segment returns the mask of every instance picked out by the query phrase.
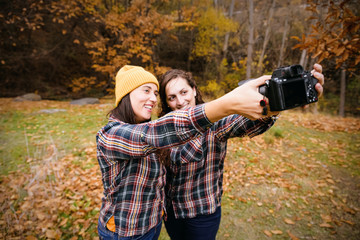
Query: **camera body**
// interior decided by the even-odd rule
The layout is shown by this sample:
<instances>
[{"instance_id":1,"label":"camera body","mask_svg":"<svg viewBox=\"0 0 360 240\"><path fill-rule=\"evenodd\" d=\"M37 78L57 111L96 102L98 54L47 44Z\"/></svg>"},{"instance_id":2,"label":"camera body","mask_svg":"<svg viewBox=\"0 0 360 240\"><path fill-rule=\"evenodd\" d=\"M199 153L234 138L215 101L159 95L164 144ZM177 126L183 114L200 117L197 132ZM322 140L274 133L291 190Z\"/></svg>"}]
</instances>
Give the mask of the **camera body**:
<instances>
[{"instance_id":1,"label":"camera body","mask_svg":"<svg viewBox=\"0 0 360 240\"><path fill-rule=\"evenodd\" d=\"M263 95L269 99L269 105L271 111L281 111L313 103L318 101L318 95L315 86L318 81L310 72L305 71L301 65L290 65L292 66L281 67L275 70L272 75L271 79L266 82L266 84L259 86L259 92ZM243 81L238 84L241 85L245 82ZM245 80L246 83L248 80Z\"/></svg>"},{"instance_id":2,"label":"camera body","mask_svg":"<svg viewBox=\"0 0 360 240\"><path fill-rule=\"evenodd\" d=\"M259 87L259 92L268 98L271 111L281 111L313 103L318 101L317 91L315 90L315 86L318 81L310 72L304 71L302 65L292 65L285 67L280 67L274 71L270 80L266 84Z\"/></svg>"}]
</instances>

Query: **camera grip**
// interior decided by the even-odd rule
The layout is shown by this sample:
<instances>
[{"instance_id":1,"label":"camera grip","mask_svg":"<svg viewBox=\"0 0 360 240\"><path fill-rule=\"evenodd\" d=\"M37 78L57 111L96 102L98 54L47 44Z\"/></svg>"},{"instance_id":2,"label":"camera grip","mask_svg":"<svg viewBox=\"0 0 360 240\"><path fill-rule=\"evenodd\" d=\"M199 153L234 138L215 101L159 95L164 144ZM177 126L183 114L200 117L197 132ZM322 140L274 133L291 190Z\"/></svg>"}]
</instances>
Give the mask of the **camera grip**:
<instances>
[{"instance_id":1,"label":"camera grip","mask_svg":"<svg viewBox=\"0 0 360 240\"><path fill-rule=\"evenodd\" d=\"M267 96L267 89L268 89L266 84L259 86L259 93L263 95L263 96Z\"/></svg>"},{"instance_id":2,"label":"camera grip","mask_svg":"<svg viewBox=\"0 0 360 240\"><path fill-rule=\"evenodd\" d=\"M258 89L260 94L264 95L262 96L267 96L268 88L268 81L267 83L260 86L259 85L259 89ZM238 86L240 86L250 81L254 80L256 79L246 79L248 80L243 80L238 83Z\"/></svg>"}]
</instances>

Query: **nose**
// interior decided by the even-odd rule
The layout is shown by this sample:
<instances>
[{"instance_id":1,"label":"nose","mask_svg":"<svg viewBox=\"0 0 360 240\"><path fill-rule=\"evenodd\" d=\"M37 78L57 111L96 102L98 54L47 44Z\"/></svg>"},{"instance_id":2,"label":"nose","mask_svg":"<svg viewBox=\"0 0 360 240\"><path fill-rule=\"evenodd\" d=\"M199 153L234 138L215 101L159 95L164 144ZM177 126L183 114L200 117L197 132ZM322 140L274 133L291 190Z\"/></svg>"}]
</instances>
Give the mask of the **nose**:
<instances>
[{"instance_id":1,"label":"nose","mask_svg":"<svg viewBox=\"0 0 360 240\"><path fill-rule=\"evenodd\" d=\"M152 101L156 103L157 101L157 97L155 93L153 93L152 95L151 93L150 101Z\"/></svg>"},{"instance_id":2,"label":"nose","mask_svg":"<svg viewBox=\"0 0 360 240\"><path fill-rule=\"evenodd\" d=\"M179 96L175 99L177 99L177 103L176 101L177 106L182 107L184 103L184 101L185 101L183 97Z\"/></svg>"}]
</instances>

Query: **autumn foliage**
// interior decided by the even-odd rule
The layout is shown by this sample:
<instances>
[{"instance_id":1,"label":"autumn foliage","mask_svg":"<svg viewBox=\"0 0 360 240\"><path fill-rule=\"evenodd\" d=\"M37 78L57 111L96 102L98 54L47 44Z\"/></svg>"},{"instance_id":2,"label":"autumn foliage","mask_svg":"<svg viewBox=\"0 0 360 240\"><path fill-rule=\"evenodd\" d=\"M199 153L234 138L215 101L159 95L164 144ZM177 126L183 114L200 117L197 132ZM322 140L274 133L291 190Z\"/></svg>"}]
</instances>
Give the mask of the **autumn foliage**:
<instances>
[{"instance_id":1,"label":"autumn foliage","mask_svg":"<svg viewBox=\"0 0 360 240\"><path fill-rule=\"evenodd\" d=\"M4 238L23 235L27 239L37 239L41 238L52 239L59 239L70 238L75 235L83 237L83 239L90 239L96 236L96 228L98 212L101 205L102 187L99 170L93 161L96 156L95 147L91 147L84 149L88 157L82 164L86 165L90 163L93 167L84 169L80 166L73 163L77 156L71 154L56 161L57 154L57 147L51 144L48 148L48 155L43 158L41 164L36 163L36 159L29 159L27 160L31 167L31 171L28 173L19 172L10 174L3 180L0 188L2 207L2 219L1 233ZM12 226L6 227L2 224L11 224ZM9 209L7 204L11 204Z\"/></svg>"},{"instance_id":2,"label":"autumn foliage","mask_svg":"<svg viewBox=\"0 0 360 240\"><path fill-rule=\"evenodd\" d=\"M29 92L38 93L45 99L61 99L111 96L114 88L114 77L118 69L125 64L139 65L154 73L158 77L170 68L178 68L192 72L205 96L213 98L231 90L251 72L251 79L264 74L270 74L280 65L296 65L306 49L304 68L309 71L317 60L323 64L326 82L323 101L319 103L319 108L332 113L336 111L339 97L339 71L335 68L341 66L349 73L346 88L347 114L358 115L359 91L359 11L354 1L268 1L252 0L254 7L254 20L250 30L248 1L181 0L177 1L159 0L15 0L2 2L0 6L0 73L0 97L15 97ZM249 32L253 32L252 51L248 52L249 42Z\"/></svg>"},{"instance_id":3,"label":"autumn foliage","mask_svg":"<svg viewBox=\"0 0 360 240\"><path fill-rule=\"evenodd\" d=\"M2 37L6 41L2 41L1 46L3 53L1 59L3 95L14 96L18 90L37 91L49 97L71 93L87 93L92 91L103 95L113 87L113 77L117 70L125 64L141 65L153 72L160 74L165 71L159 66L159 61L156 55L156 39L165 30L171 30L172 26L168 16L158 12L156 4L161 4L155 1L134 1L125 8L122 3L110 1L89 1L83 0L69 1L65 0L49 1L12 1L5 4L0 15L2 22Z\"/></svg>"},{"instance_id":4,"label":"autumn foliage","mask_svg":"<svg viewBox=\"0 0 360 240\"><path fill-rule=\"evenodd\" d=\"M335 1L331 1L327 8L328 11L324 20L322 20L317 9L317 3L313 1L308 1L309 5L308 10L315 14L307 20L316 19L317 23L312 26L310 35L307 37L303 34L300 44L295 45L294 48L307 49L310 53L314 53L312 57L318 59L319 64L325 59L336 58L336 68L346 65L347 71L356 72L356 67L360 62L360 57L359 53L360 45L360 16L354 14L354 12L345 4L349 1L344 1L337 5Z\"/></svg>"},{"instance_id":5,"label":"autumn foliage","mask_svg":"<svg viewBox=\"0 0 360 240\"><path fill-rule=\"evenodd\" d=\"M234 138L229 141L224 170L221 226L217 238L222 239L264 239L268 237L298 239L312 238L323 239L359 239L360 208L359 147L360 120L355 118L340 118L321 115L314 118L312 114L304 115L297 111L283 113L274 126L265 134L252 138ZM0 141L5 137L12 144L6 143L1 149L1 171L8 170L8 174L2 174L0 178L0 239L97 239L97 222L103 194L100 170L96 158L95 134L105 122L105 116L113 101L103 101L99 104L84 106L72 106L68 102L50 101L39 101L30 105L1 98L0 106L2 128ZM43 109L62 109L66 112L50 114L38 113ZM24 152L18 156L13 153L13 149L19 149ZM160 239L168 239L167 233L163 231ZM65 145L70 142L71 150L66 151ZM70 128L77 124L83 124L74 129ZM10 168L13 161L19 164Z\"/></svg>"}]
</instances>

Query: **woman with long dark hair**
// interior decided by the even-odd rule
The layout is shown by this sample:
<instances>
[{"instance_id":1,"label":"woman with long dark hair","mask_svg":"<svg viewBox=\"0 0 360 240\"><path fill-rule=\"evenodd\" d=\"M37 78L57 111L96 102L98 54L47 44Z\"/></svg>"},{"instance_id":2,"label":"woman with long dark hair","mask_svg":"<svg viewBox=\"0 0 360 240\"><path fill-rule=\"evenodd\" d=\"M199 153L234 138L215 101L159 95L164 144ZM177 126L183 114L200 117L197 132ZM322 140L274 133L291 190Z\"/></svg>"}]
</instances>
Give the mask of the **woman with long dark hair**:
<instances>
[{"instance_id":1,"label":"woman with long dark hair","mask_svg":"<svg viewBox=\"0 0 360 240\"><path fill-rule=\"evenodd\" d=\"M205 104L170 113L154 121L150 121L152 112L157 103L158 90L159 86L157 79L152 74L141 67L126 65L119 70L116 77L115 98L116 96L115 107L109 114L109 122L96 134L97 148L97 158L101 169L104 192L98 225L98 231L100 239L157 239L160 233L162 220L164 212L164 189L166 174L165 164L160 161L165 150L185 143L204 133L217 121L228 115L245 113L254 118L261 118L262 107L258 104L262 97L257 91L257 87L263 84L268 77L262 77L248 84L245 84L220 98ZM191 157L186 156L182 159L174 158L177 163L193 161ZM249 112L249 102L252 106ZM243 104L246 98L247 103Z\"/></svg>"},{"instance_id":2,"label":"woman with long dark hair","mask_svg":"<svg viewBox=\"0 0 360 240\"><path fill-rule=\"evenodd\" d=\"M221 199L223 191L223 173L228 139L234 137L253 137L263 133L271 127L277 118L277 113L269 112L262 116L254 113L260 105L261 98L255 99L252 94L246 95L252 91L257 91L259 84L253 84L249 88L239 92L238 98L243 104L241 113L230 115L214 123L205 133L179 147L172 148L170 154L163 158L170 158L170 165L167 169L167 180L165 189L167 216L165 220L165 227L172 240L210 240L215 239L220 224L221 214ZM190 73L177 69L173 69L164 74L160 81L160 91L162 111L160 115L164 115L174 110L182 110L197 106L204 102L195 82ZM322 93L322 86L324 79L321 66L316 63L314 75L319 81L316 87L320 97ZM179 160L184 162L184 158L188 164L178 164ZM230 106L223 104L223 110ZM264 76L260 78L269 78L269 76ZM255 82L261 83L258 78Z\"/></svg>"}]
</instances>

